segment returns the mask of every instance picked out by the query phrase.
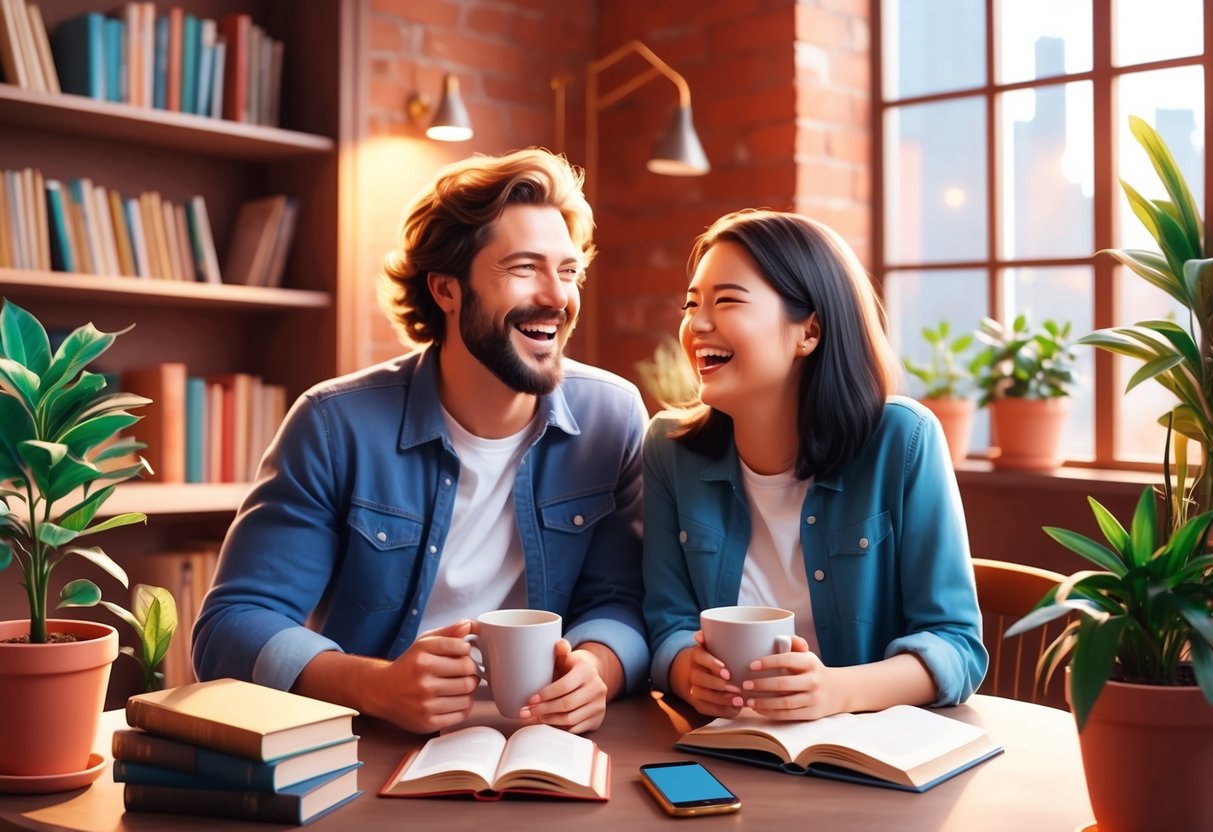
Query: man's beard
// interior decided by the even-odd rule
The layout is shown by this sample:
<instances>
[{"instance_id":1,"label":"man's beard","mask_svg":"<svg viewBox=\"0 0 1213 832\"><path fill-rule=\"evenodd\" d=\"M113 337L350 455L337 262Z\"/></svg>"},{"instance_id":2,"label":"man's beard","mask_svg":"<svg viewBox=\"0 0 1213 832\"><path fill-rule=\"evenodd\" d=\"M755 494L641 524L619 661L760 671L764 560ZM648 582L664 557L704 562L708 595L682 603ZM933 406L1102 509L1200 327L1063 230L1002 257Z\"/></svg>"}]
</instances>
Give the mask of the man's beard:
<instances>
[{"instance_id":1,"label":"man's beard","mask_svg":"<svg viewBox=\"0 0 1213 832\"><path fill-rule=\"evenodd\" d=\"M571 327L566 331L567 312L563 310L547 310L537 307L515 308L507 314L502 324L498 325L483 309L478 295L466 282L459 322L461 336L469 352L507 386L520 393L538 395L551 393L562 381L563 375L561 357L564 343L571 332ZM548 321L558 317L558 330L555 337L559 347L548 356L544 365L538 368L529 367L518 353L511 336L517 324L540 320Z\"/></svg>"}]
</instances>

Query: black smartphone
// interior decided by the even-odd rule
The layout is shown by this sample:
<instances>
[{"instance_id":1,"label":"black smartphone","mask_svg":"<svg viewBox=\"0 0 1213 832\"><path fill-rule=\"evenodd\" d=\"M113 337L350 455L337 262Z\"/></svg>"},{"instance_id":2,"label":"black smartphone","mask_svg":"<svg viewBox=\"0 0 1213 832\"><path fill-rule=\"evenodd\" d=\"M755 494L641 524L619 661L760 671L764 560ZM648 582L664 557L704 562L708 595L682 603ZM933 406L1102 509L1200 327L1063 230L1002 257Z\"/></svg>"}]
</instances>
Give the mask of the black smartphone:
<instances>
[{"instance_id":1,"label":"black smartphone","mask_svg":"<svg viewBox=\"0 0 1213 832\"><path fill-rule=\"evenodd\" d=\"M640 767L642 781L666 812L674 816L682 817L736 812L742 808L740 800L700 763L690 761L645 764Z\"/></svg>"}]
</instances>

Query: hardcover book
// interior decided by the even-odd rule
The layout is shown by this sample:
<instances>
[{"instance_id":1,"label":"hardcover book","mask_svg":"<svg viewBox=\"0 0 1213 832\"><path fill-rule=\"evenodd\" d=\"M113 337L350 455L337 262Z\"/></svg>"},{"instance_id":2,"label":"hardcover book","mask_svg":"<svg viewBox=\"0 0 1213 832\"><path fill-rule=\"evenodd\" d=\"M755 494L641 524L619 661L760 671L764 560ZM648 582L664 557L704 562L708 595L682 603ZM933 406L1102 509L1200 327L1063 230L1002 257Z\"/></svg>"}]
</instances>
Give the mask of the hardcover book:
<instances>
[{"instance_id":1,"label":"hardcover book","mask_svg":"<svg viewBox=\"0 0 1213 832\"><path fill-rule=\"evenodd\" d=\"M277 792L231 789L203 789L127 783L124 788L124 803L127 811L245 819L302 825L309 823L361 795L357 787L357 765L305 781Z\"/></svg>"},{"instance_id":2,"label":"hardcover book","mask_svg":"<svg viewBox=\"0 0 1213 832\"><path fill-rule=\"evenodd\" d=\"M604 801L610 798L610 758L592 740L545 725L532 725L517 730L508 740L496 729L486 726L473 726L433 738L405 757L380 791L382 797L424 797L466 794L481 800L498 800L507 792L572 799Z\"/></svg>"},{"instance_id":3,"label":"hardcover book","mask_svg":"<svg viewBox=\"0 0 1213 832\"><path fill-rule=\"evenodd\" d=\"M343 739L352 736L352 717L358 713L350 708L234 679L218 679L132 696L125 705L128 724L155 733L248 759L266 761Z\"/></svg>"},{"instance_id":4,"label":"hardcover book","mask_svg":"<svg viewBox=\"0 0 1213 832\"><path fill-rule=\"evenodd\" d=\"M733 719L719 718L684 735L675 746L681 750L774 768L787 773L823 777L914 792L922 792L1003 751L981 728L913 706L899 705L876 713L841 714L810 721L780 722L749 715Z\"/></svg>"},{"instance_id":5,"label":"hardcover book","mask_svg":"<svg viewBox=\"0 0 1213 832\"><path fill-rule=\"evenodd\" d=\"M358 763L358 737L352 736L338 742L263 762L249 760L134 729L116 731L113 736L114 781L155 785L170 785L191 788L237 788L261 791L279 791L296 784Z\"/></svg>"}]
</instances>

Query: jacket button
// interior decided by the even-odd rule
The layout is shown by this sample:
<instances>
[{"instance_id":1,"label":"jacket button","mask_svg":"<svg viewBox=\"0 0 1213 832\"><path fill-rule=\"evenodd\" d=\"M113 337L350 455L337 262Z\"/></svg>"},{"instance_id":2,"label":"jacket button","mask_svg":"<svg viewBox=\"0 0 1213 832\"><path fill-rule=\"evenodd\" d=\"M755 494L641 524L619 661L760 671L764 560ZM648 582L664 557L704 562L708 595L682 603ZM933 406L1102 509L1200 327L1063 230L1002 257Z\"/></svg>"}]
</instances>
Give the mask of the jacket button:
<instances>
[{"instance_id":1,"label":"jacket button","mask_svg":"<svg viewBox=\"0 0 1213 832\"><path fill-rule=\"evenodd\" d=\"M819 582L824 581L825 577L824 571L820 569L816 569L814 573L814 579Z\"/></svg>"},{"instance_id":2,"label":"jacket button","mask_svg":"<svg viewBox=\"0 0 1213 832\"><path fill-rule=\"evenodd\" d=\"M813 525L816 523L817 518L813 515L810 515L805 518L808 525Z\"/></svg>"},{"instance_id":3,"label":"jacket button","mask_svg":"<svg viewBox=\"0 0 1213 832\"><path fill-rule=\"evenodd\" d=\"M376 538L381 542L386 542L387 538L387 534L383 531L379 531L376 535Z\"/></svg>"},{"instance_id":4,"label":"jacket button","mask_svg":"<svg viewBox=\"0 0 1213 832\"><path fill-rule=\"evenodd\" d=\"M685 530L679 532L679 541L684 544L687 542L688 538L687 534Z\"/></svg>"},{"instance_id":5,"label":"jacket button","mask_svg":"<svg viewBox=\"0 0 1213 832\"><path fill-rule=\"evenodd\" d=\"M448 477L443 479L443 485L446 487L450 487L452 484L452 480Z\"/></svg>"},{"instance_id":6,"label":"jacket button","mask_svg":"<svg viewBox=\"0 0 1213 832\"><path fill-rule=\"evenodd\" d=\"M432 554L436 554L438 550L436 546L432 544L429 548L429 552Z\"/></svg>"},{"instance_id":7,"label":"jacket button","mask_svg":"<svg viewBox=\"0 0 1213 832\"><path fill-rule=\"evenodd\" d=\"M861 549L865 549L869 547L869 542L867 538L861 538L859 541L859 546Z\"/></svg>"},{"instance_id":8,"label":"jacket button","mask_svg":"<svg viewBox=\"0 0 1213 832\"><path fill-rule=\"evenodd\" d=\"M579 527L584 525L584 519L582 515L575 515L572 521L574 525Z\"/></svg>"}]
</instances>

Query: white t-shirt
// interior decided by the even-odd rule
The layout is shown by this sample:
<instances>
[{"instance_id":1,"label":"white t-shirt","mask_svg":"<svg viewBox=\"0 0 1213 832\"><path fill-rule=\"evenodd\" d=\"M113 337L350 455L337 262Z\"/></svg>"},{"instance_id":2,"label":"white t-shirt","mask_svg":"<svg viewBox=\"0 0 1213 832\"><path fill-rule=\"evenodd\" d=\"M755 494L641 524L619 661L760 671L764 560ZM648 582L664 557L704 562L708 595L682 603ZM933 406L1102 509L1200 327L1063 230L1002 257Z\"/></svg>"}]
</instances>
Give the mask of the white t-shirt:
<instances>
[{"instance_id":1,"label":"white t-shirt","mask_svg":"<svg viewBox=\"0 0 1213 832\"><path fill-rule=\"evenodd\" d=\"M800 515L805 497L814 480L798 480L792 470L772 475L757 474L741 462L741 469L751 517L751 537L744 565L737 604L780 607L795 613L795 632L806 640L812 653L818 651L806 570L800 536Z\"/></svg>"},{"instance_id":2,"label":"white t-shirt","mask_svg":"<svg viewBox=\"0 0 1213 832\"><path fill-rule=\"evenodd\" d=\"M526 607L523 552L517 529L513 491L517 470L526 450L526 441L533 431L533 423L511 436L499 439L487 439L470 434L443 408L442 413L454 448L460 460L460 470L450 527L440 558L438 572L421 619L419 633L447 625L461 618L473 619L485 612L499 609Z\"/></svg>"}]
</instances>

